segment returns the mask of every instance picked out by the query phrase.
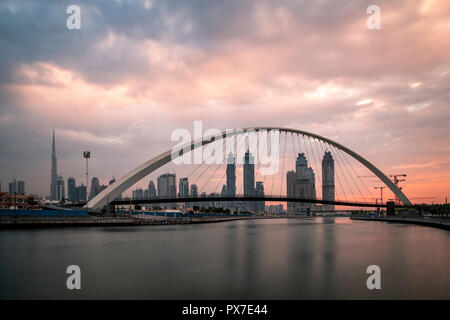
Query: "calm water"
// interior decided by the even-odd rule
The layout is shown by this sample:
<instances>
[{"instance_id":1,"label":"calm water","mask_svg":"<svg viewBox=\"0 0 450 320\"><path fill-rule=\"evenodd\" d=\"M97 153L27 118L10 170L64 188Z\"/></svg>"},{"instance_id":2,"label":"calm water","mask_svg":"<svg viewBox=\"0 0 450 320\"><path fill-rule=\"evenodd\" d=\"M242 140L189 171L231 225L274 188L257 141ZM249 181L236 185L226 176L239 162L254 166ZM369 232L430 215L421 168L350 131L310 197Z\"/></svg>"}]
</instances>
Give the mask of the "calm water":
<instances>
[{"instance_id":1,"label":"calm water","mask_svg":"<svg viewBox=\"0 0 450 320\"><path fill-rule=\"evenodd\" d=\"M182 299L294 299L413 298L450 299L450 232L426 227L363 221L352 221L347 218L288 219L241 221L197 225L56 229L0 231L0 298L69 298ZM66 267L72 263L81 267L81 290L68 291L66 287ZM366 286L366 267L373 264L381 266L381 290L369 291Z\"/></svg>"}]
</instances>

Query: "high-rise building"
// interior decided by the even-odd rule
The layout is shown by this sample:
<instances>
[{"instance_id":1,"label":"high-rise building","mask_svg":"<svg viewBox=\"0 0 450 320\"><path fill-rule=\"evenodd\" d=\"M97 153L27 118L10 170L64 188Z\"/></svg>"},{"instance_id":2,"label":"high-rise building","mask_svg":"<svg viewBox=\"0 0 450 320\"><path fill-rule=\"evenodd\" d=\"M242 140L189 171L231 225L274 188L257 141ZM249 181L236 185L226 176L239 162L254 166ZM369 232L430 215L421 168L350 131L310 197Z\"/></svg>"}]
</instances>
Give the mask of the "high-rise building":
<instances>
[{"instance_id":1,"label":"high-rise building","mask_svg":"<svg viewBox=\"0 0 450 320\"><path fill-rule=\"evenodd\" d=\"M196 184L192 184L190 187L190 197L194 198L197 197L198 197L198 188ZM187 206L189 207L198 206L198 203L196 202L192 202L194 203L189 203Z\"/></svg>"},{"instance_id":2,"label":"high-rise building","mask_svg":"<svg viewBox=\"0 0 450 320\"><path fill-rule=\"evenodd\" d=\"M143 200L144 198L144 190L141 188L139 188L132 191L132 199L135 200Z\"/></svg>"},{"instance_id":3,"label":"high-rise building","mask_svg":"<svg viewBox=\"0 0 450 320\"><path fill-rule=\"evenodd\" d=\"M189 185L188 178L180 178L179 183L179 190L178 197L180 198L184 198L189 197Z\"/></svg>"},{"instance_id":4,"label":"high-rise building","mask_svg":"<svg viewBox=\"0 0 450 320\"><path fill-rule=\"evenodd\" d=\"M93 199L100 191L100 186L99 179L97 177L93 177L91 181L91 187L89 196L89 200Z\"/></svg>"},{"instance_id":5,"label":"high-rise building","mask_svg":"<svg viewBox=\"0 0 450 320\"><path fill-rule=\"evenodd\" d=\"M264 186L262 181L258 181L256 182L255 191L255 195L257 196L264 197ZM265 211L265 201L257 201L255 204L255 211L260 213Z\"/></svg>"},{"instance_id":6,"label":"high-rise building","mask_svg":"<svg viewBox=\"0 0 450 320\"><path fill-rule=\"evenodd\" d=\"M254 158L251 153L248 151L244 154L243 173L244 196L253 196L254 194L255 179L254 162ZM246 211L255 211L255 206L254 202L247 201L243 204Z\"/></svg>"},{"instance_id":7,"label":"high-rise building","mask_svg":"<svg viewBox=\"0 0 450 320\"><path fill-rule=\"evenodd\" d=\"M304 153L299 153L296 162L296 168L297 178L301 180L299 183L303 186L300 192L301 196L307 199L316 199L315 178L314 170L310 167L308 167L308 163L306 157ZM311 204L305 204L305 207L311 207Z\"/></svg>"},{"instance_id":8,"label":"high-rise building","mask_svg":"<svg viewBox=\"0 0 450 320\"><path fill-rule=\"evenodd\" d=\"M63 177L60 175L58 175L57 178L57 199L55 200L62 201L65 197L65 186Z\"/></svg>"},{"instance_id":9,"label":"high-rise building","mask_svg":"<svg viewBox=\"0 0 450 320\"><path fill-rule=\"evenodd\" d=\"M13 195L18 192L17 186L17 182L15 178L13 178L13 180L8 184L9 190L9 195Z\"/></svg>"},{"instance_id":10,"label":"high-rise building","mask_svg":"<svg viewBox=\"0 0 450 320\"><path fill-rule=\"evenodd\" d=\"M335 201L335 179L334 164L334 160L330 151L326 151L323 157L322 162L322 196L323 200L331 201ZM335 206L333 205L324 205L324 211L335 211Z\"/></svg>"},{"instance_id":11,"label":"high-rise building","mask_svg":"<svg viewBox=\"0 0 450 320\"><path fill-rule=\"evenodd\" d=\"M287 197L290 198L295 198L296 194L295 189L295 185L297 177L297 175L295 171L292 170L287 172L286 176L287 190ZM294 202L287 202L287 211L290 215L291 214L295 213L295 207L296 203Z\"/></svg>"},{"instance_id":12,"label":"high-rise building","mask_svg":"<svg viewBox=\"0 0 450 320\"><path fill-rule=\"evenodd\" d=\"M74 177L69 177L67 183L67 197L69 201L76 201L76 181Z\"/></svg>"},{"instance_id":13,"label":"high-rise building","mask_svg":"<svg viewBox=\"0 0 450 320\"><path fill-rule=\"evenodd\" d=\"M51 175L50 196L50 200L58 200L58 190L57 181L58 177L57 172L57 159L56 155L55 138L55 132L53 128L52 148L51 165Z\"/></svg>"},{"instance_id":14,"label":"high-rise building","mask_svg":"<svg viewBox=\"0 0 450 320\"><path fill-rule=\"evenodd\" d=\"M176 175L174 174L167 173L159 176L157 180L158 197L163 198L176 198L177 194L176 189ZM162 203L161 205L164 207L168 207L175 208L176 204L175 203L167 204Z\"/></svg>"},{"instance_id":15,"label":"high-rise building","mask_svg":"<svg viewBox=\"0 0 450 320\"><path fill-rule=\"evenodd\" d=\"M156 189L153 181L151 180L150 180L148 185L148 189L146 191L145 189L144 195L145 199L151 199L156 198Z\"/></svg>"},{"instance_id":16,"label":"high-rise building","mask_svg":"<svg viewBox=\"0 0 450 320\"><path fill-rule=\"evenodd\" d=\"M296 170L287 172L286 180L287 184L287 196L292 197L315 200L316 199L315 178L314 170L310 167L308 167L308 163L306 157L304 153L299 153L296 162ZM288 213L303 213L308 212L313 208L312 204L306 203L296 203L288 202Z\"/></svg>"},{"instance_id":17,"label":"high-rise building","mask_svg":"<svg viewBox=\"0 0 450 320\"><path fill-rule=\"evenodd\" d=\"M175 198L176 196L176 175L174 174L167 173L159 176L157 180L157 184L158 194L159 197L171 197Z\"/></svg>"},{"instance_id":18,"label":"high-rise building","mask_svg":"<svg viewBox=\"0 0 450 320\"><path fill-rule=\"evenodd\" d=\"M20 194L24 195L25 193L25 182L20 180L18 181L17 182L17 193Z\"/></svg>"},{"instance_id":19,"label":"high-rise building","mask_svg":"<svg viewBox=\"0 0 450 320\"><path fill-rule=\"evenodd\" d=\"M80 186L76 187L76 201L79 202L86 202L86 185L85 187L83 183Z\"/></svg>"},{"instance_id":20,"label":"high-rise building","mask_svg":"<svg viewBox=\"0 0 450 320\"><path fill-rule=\"evenodd\" d=\"M224 184L222 188L220 196L222 197L226 197L227 195L227 186ZM222 201L220 207L223 208L227 208L228 204L227 205L227 201Z\"/></svg>"},{"instance_id":21,"label":"high-rise building","mask_svg":"<svg viewBox=\"0 0 450 320\"><path fill-rule=\"evenodd\" d=\"M236 196L236 172L235 157L230 152L227 158L226 179L227 177L226 184L227 195L230 196ZM229 209L235 210L235 202L233 201L228 201L228 202L226 207L231 208Z\"/></svg>"},{"instance_id":22,"label":"high-rise building","mask_svg":"<svg viewBox=\"0 0 450 320\"><path fill-rule=\"evenodd\" d=\"M192 184L190 189L190 193L191 197L198 197L198 188L196 184Z\"/></svg>"}]
</instances>

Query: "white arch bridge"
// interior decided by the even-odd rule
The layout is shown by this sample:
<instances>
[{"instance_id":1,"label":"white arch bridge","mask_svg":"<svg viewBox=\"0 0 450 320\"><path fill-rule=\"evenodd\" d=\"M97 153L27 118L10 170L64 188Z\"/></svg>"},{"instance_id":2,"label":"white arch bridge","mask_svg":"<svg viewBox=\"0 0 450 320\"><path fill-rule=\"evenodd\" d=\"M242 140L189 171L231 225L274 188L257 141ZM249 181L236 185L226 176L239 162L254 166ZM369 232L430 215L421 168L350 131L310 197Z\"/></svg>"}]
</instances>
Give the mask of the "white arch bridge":
<instances>
[{"instance_id":1,"label":"white arch bridge","mask_svg":"<svg viewBox=\"0 0 450 320\"><path fill-rule=\"evenodd\" d=\"M315 197L310 199L300 198L296 202L307 202L317 204L355 205L372 207L381 205L375 201L367 201L367 199L378 199L369 196L365 198L361 191L364 201L358 201L355 195L355 185L363 185L370 194L370 189L351 164L352 161L360 165L375 178L393 193L400 203L406 206L412 206L411 202L393 181L379 169L360 155L348 148L328 138L302 130L278 127L251 127L251 128L228 130L195 140L160 154L146 162L131 170L98 194L84 206L93 209L98 209L110 204L119 204L120 202L113 200L141 180L175 159L205 145L227 139L234 136L246 135L250 133L273 132L279 132L281 137L284 133L284 151L281 178L281 192L283 192L285 161L286 153L292 152L296 154L301 152L311 159L320 158L319 153L324 152L329 149L337 162L336 176L344 199L333 201L316 199ZM285 195L272 195L263 197L270 201L296 201L291 197ZM180 197L176 199L165 199L159 202L184 202L192 201L195 199L184 197ZM214 200L229 201L236 201L238 197L234 195ZM155 203L159 201L154 199L150 201L140 200L135 203ZM348 200L345 192L350 193L350 190L354 197L353 201ZM290 135L292 142L292 150L287 143ZM320 173L316 164L315 172L321 180ZM257 200L253 195L247 200L252 201ZM272 180L272 191L275 183ZM244 195L241 200L246 199Z\"/></svg>"}]
</instances>

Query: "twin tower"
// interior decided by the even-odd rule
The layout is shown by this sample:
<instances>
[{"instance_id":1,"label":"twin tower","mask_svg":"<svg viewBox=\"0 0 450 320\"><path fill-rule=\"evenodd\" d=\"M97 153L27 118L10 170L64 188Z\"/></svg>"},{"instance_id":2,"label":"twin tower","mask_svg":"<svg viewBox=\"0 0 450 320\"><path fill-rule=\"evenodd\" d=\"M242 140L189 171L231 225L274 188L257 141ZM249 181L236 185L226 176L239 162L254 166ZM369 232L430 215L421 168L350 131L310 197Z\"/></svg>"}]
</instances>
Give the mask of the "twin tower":
<instances>
[{"instance_id":1,"label":"twin tower","mask_svg":"<svg viewBox=\"0 0 450 320\"><path fill-rule=\"evenodd\" d=\"M299 153L297 158L295 171L292 170L287 172L286 180L287 182L287 196L292 197L315 200L316 198L315 175L314 170L308 166L308 162L304 153ZM325 151L322 161L322 200L335 201L335 183L334 160L330 151ZM308 213L313 209L323 211L334 211L334 205L327 205L317 206L307 203L297 203L287 202L287 211L291 214L300 214Z\"/></svg>"}]
</instances>

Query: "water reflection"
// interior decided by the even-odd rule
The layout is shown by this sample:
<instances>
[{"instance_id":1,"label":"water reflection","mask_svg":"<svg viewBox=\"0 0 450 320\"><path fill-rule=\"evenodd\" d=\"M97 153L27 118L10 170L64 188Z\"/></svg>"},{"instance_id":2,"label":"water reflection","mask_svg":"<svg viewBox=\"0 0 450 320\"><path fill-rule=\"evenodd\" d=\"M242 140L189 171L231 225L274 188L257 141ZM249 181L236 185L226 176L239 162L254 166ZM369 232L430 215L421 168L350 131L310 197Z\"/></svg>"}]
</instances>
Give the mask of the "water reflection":
<instances>
[{"instance_id":1,"label":"water reflection","mask_svg":"<svg viewBox=\"0 0 450 320\"><path fill-rule=\"evenodd\" d=\"M450 232L442 230L415 226L362 221L351 221L346 218L302 218L241 221L213 224L134 227L13 230L0 232L0 298L118 298L151 299L308 299L395 298L399 299L416 298L450 298ZM77 293L69 292L65 286L66 277L65 269L70 264L78 264L82 269L82 291ZM371 264L380 265L382 272L382 291L369 291L366 287L366 268Z\"/></svg>"}]
</instances>

